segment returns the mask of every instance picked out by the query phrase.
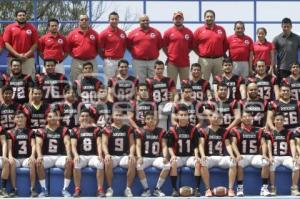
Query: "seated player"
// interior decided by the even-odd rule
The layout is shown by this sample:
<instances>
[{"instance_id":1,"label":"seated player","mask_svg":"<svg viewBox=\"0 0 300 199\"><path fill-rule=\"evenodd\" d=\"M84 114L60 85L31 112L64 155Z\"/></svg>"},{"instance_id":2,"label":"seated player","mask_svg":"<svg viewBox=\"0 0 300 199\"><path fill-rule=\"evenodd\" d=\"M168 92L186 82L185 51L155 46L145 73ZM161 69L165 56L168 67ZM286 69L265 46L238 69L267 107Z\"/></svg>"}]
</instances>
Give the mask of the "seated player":
<instances>
[{"instance_id":1,"label":"seated player","mask_svg":"<svg viewBox=\"0 0 300 199\"><path fill-rule=\"evenodd\" d=\"M91 115L90 111L86 109L82 109L79 118L79 122L80 126L72 129L71 136L71 141L72 151L74 159L73 158L74 164L74 177L75 191L72 197L80 197L80 193L81 191L80 187L81 177L81 169L87 166L98 169L96 174L98 187L97 194L98 197L102 197L105 195L103 189L104 169L103 165L101 132L99 128L93 125L91 121Z\"/></svg>"},{"instance_id":2,"label":"seated player","mask_svg":"<svg viewBox=\"0 0 300 199\"><path fill-rule=\"evenodd\" d=\"M105 165L105 172L108 188L106 193L106 197L112 197L113 195L112 183L113 175L113 168L117 166L123 167L128 169L127 175L127 179L126 188L123 194L127 197L132 197L133 195L131 191L131 187L135 176L136 166L135 150L134 133L132 128L127 125L123 123L124 119L124 115L121 107L115 107L113 110L113 114L112 116L113 122L110 127L105 127L102 134L103 144L103 153L105 157L104 159Z\"/></svg>"},{"instance_id":3,"label":"seated player","mask_svg":"<svg viewBox=\"0 0 300 199\"><path fill-rule=\"evenodd\" d=\"M26 127L27 122L25 113L20 110L16 112L14 120L16 126L12 129L7 131L8 158L10 163L10 171L11 183L13 188L11 194L10 192L9 197L14 197L17 195L16 186L16 168L22 167L29 168L30 174L30 183L31 197L37 197L38 195L35 190L36 176L35 165L36 155L35 137L34 132Z\"/></svg>"},{"instance_id":4,"label":"seated player","mask_svg":"<svg viewBox=\"0 0 300 199\"><path fill-rule=\"evenodd\" d=\"M166 131L164 129L157 127L157 120L153 111L149 111L144 114L144 120L145 126L140 129L136 130L136 143L137 165L137 173L140 179L142 186L143 184L144 191L141 196L144 197L148 197L152 195L149 189L146 177L144 170L148 167L153 165L153 166L162 170L155 189L153 195L158 197L162 197L166 195L160 190L160 189L169 173L170 169L170 164L168 160L168 152L167 145L165 137Z\"/></svg>"},{"instance_id":5,"label":"seated player","mask_svg":"<svg viewBox=\"0 0 300 199\"><path fill-rule=\"evenodd\" d=\"M170 161L171 165L171 169L170 174L173 191L172 196L179 196L177 185L177 169L183 166L187 166L195 169L195 173L194 173L196 184L194 191L195 196L200 196L199 188L200 184L200 172L201 166L200 161L200 157L198 149L198 144L200 139L200 135L196 127L189 123L188 112L188 108L182 104L178 109L177 115L177 121L178 125L171 127L168 132L167 139L167 144L169 153L171 157ZM212 194L208 188L206 196L211 196Z\"/></svg>"},{"instance_id":6,"label":"seated player","mask_svg":"<svg viewBox=\"0 0 300 199\"><path fill-rule=\"evenodd\" d=\"M199 149L201 156L201 172L202 176L208 195L211 195L210 188L209 171L207 170L215 166L227 169L229 168L228 174L229 184L228 196L232 197L236 196L233 189L236 175L236 159L234 154L232 150L229 135L229 131L221 127L220 125L222 121L222 117L220 113L216 112L210 112L209 115L210 125L205 129L200 129L200 133L201 137L200 140Z\"/></svg>"},{"instance_id":7,"label":"seated player","mask_svg":"<svg viewBox=\"0 0 300 199\"><path fill-rule=\"evenodd\" d=\"M299 161L300 163L299 154L299 150L297 153L296 144L296 135L299 136L299 127L294 133L284 127L284 118L283 113L277 111L274 115L274 129L266 132L267 136L268 154L269 162L271 163L270 170L270 182L271 186L270 191L272 196L276 196L275 179L275 171L278 166L282 165L292 170L292 179L291 196L299 196L300 192L298 191L299 169Z\"/></svg>"},{"instance_id":8,"label":"seated player","mask_svg":"<svg viewBox=\"0 0 300 199\"><path fill-rule=\"evenodd\" d=\"M70 142L70 138L69 131L66 127L60 126L59 121L58 113L54 111L50 111L46 116L47 124L45 128L36 130L35 134L36 138L36 150L37 154L36 167L37 173L41 187L42 187L42 192L38 195L41 197L49 196L45 181L45 169L47 169L55 166L56 167L64 169L64 186L61 194L65 197L69 197L71 196L67 189L70 183L72 172L72 160Z\"/></svg>"},{"instance_id":9,"label":"seated player","mask_svg":"<svg viewBox=\"0 0 300 199\"><path fill-rule=\"evenodd\" d=\"M232 148L234 152L235 156L237 160L237 196L240 197L244 196L243 181L243 169L248 166L253 166L257 168L262 168L261 173L262 181L262 185L260 195L265 196L270 196L268 188L269 161L265 157L267 156L266 147L266 142L265 135L262 129L253 126L253 118L251 113L244 111L242 115L242 122L241 127L236 127L231 130L230 135L232 143ZM262 149L262 155L260 155L260 149Z\"/></svg>"},{"instance_id":10,"label":"seated player","mask_svg":"<svg viewBox=\"0 0 300 199\"><path fill-rule=\"evenodd\" d=\"M6 187L9 176L9 162L7 156L8 151L7 142L6 140L7 136L3 128L0 125L0 145L1 143L0 152L1 156L0 161L0 168L2 169L1 176L1 183L2 187L0 191L0 196L5 197L9 197L8 193L7 192Z\"/></svg>"}]
</instances>

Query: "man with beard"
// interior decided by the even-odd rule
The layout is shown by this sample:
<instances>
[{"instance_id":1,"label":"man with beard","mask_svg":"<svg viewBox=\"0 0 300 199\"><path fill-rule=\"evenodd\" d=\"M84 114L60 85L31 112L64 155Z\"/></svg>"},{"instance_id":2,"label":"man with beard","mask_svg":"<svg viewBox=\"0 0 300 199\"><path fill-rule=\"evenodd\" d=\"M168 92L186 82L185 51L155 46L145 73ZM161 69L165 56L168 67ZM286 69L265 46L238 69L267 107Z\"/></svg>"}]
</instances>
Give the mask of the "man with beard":
<instances>
[{"instance_id":1,"label":"man with beard","mask_svg":"<svg viewBox=\"0 0 300 199\"><path fill-rule=\"evenodd\" d=\"M281 84L286 84L290 85L291 91L291 98L295 100L300 100L300 68L299 63L295 63L291 64L291 70L290 68L291 75L287 77L282 80Z\"/></svg>"},{"instance_id":2,"label":"man with beard","mask_svg":"<svg viewBox=\"0 0 300 199\"><path fill-rule=\"evenodd\" d=\"M57 63L55 70L58 73L65 74L65 70L63 62L64 60L68 55L68 45L65 36L64 36L58 32L59 26L59 22L56 18L52 18L48 20L48 33L40 37L38 43L38 49L40 53L40 55L44 60L47 59L54 59Z\"/></svg>"},{"instance_id":3,"label":"man with beard","mask_svg":"<svg viewBox=\"0 0 300 199\"><path fill-rule=\"evenodd\" d=\"M228 49L228 45L226 33L224 28L216 24L215 23L215 12L212 10L206 10L204 13L205 24L197 29L194 33L194 50L199 57L199 63L201 66L202 78L206 80L210 79L211 74L214 76L222 74L222 67L221 69L223 57Z\"/></svg>"},{"instance_id":4,"label":"man with beard","mask_svg":"<svg viewBox=\"0 0 300 199\"><path fill-rule=\"evenodd\" d=\"M246 97L246 91L245 82L243 78L243 77L233 74L233 65L232 60L231 60L227 58L222 61L223 73L223 74L215 76L213 82L214 89L215 93L215 98L217 95L217 85L222 82L223 82L228 86L228 90L229 89L227 98L230 99L237 99L235 100L245 99Z\"/></svg>"},{"instance_id":5,"label":"man with beard","mask_svg":"<svg viewBox=\"0 0 300 199\"><path fill-rule=\"evenodd\" d=\"M38 39L38 33L35 27L31 24L27 23L26 16L26 10L17 10L15 13L16 19L16 23L11 24L6 27L3 35L3 39L6 47L9 52L8 59L8 65L10 65L12 58L17 58L21 59L23 63L22 72L23 74L27 74L34 78L35 72L34 52L37 47ZM8 67L8 74L10 70Z\"/></svg>"},{"instance_id":6,"label":"man with beard","mask_svg":"<svg viewBox=\"0 0 300 199\"><path fill-rule=\"evenodd\" d=\"M164 45L163 49L166 55L167 55L168 77L174 80L175 83L177 83L177 78L179 74L180 81L189 79L189 54L193 47L193 35L192 31L183 25L184 19L183 13L180 11L178 11L173 14L173 20L174 26L168 29L164 34L163 39Z\"/></svg>"},{"instance_id":7,"label":"man with beard","mask_svg":"<svg viewBox=\"0 0 300 199\"><path fill-rule=\"evenodd\" d=\"M153 66L159 55L159 50L163 47L163 42L161 34L158 30L154 28L149 26L149 17L143 14L139 19L140 27L135 29L128 34L128 40L127 47L131 53L133 58L132 62L133 68L137 77L141 83L145 82L146 78L153 78L154 74Z\"/></svg>"}]
</instances>

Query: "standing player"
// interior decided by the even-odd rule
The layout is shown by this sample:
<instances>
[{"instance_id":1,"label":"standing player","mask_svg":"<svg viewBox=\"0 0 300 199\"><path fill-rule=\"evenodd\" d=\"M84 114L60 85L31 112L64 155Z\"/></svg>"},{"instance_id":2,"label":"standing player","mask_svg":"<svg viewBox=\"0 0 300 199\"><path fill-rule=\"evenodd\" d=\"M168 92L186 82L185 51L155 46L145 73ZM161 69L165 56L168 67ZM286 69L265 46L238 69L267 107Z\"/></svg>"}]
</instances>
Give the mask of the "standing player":
<instances>
[{"instance_id":1,"label":"standing player","mask_svg":"<svg viewBox=\"0 0 300 199\"><path fill-rule=\"evenodd\" d=\"M268 188L269 167L269 163L267 159L267 150L265 134L263 133L263 129L255 127L252 124L253 119L250 113L246 112L243 112L242 117L242 122L241 127L237 127L232 129L230 133L231 140L234 153L237 160L237 196L239 197L244 196L243 181L244 176L243 172L243 168L244 168L250 165L258 168L262 168L261 173L262 181L262 185L260 195L263 196L270 196ZM262 149L262 155L260 155L260 149Z\"/></svg>"},{"instance_id":2,"label":"standing player","mask_svg":"<svg viewBox=\"0 0 300 199\"><path fill-rule=\"evenodd\" d=\"M173 191L172 196L177 197L179 196L177 185L177 169L183 166L187 166L195 169L194 176L195 176L196 186L194 192L196 197L200 196L199 188L200 184L200 168L201 170L200 161L200 155L198 150L198 146L200 138L200 134L195 126L191 125L189 122L188 114L188 110L186 106L182 105L178 110L177 115L177 120L178 125L171 127L168 132L167 139L167 144L169 153L171 157L170 161L171 165L171 169L170 174ZM212 196L209 188L206 196Z\"/></svg>"},{"instance_id":3,"label":"standing player","mask_svg":"<svg viewBox=\"0 0 300 199\"><path fill-rule=\"evenodd\" d=\"M25 113L21 111L17 111L15 115L14 121L16 125L15 129L8 130L7 133L8 156L10 164L10 170L11 182L13 189L9 196L10 197L16 197L16 168L20 167L24 167L29 168L30 174L30 183L31 197L37 197L38 195L35 190L36 176L35 161L36 155L35 136L32 130L26 127L27 122Z\"/></svg>"},{"instance_id":4,"label":"standing player","mask_svg":"<svg viewBox=\"0 0 300 199\"><path fill-rule=\"evenodd\" d=\"M101 137L102 137L100 129L96 127L91 124L91 114L88 109L83 109L80 114L79 120L80 126L77 128L73 128L71 135L71 141L72 151L74 159L73 158L74 164L74 177L75 191L72 197L80 197L81 169L87 166L89 166L97 169L97 173L96 175L98 188L97 195L98 197L102 197L105 195L103 189L104 169L103 165L102 148Z\"/></svg>"},{"instance_id":5,"label":"standing player","mask_svg":"<svg viewBox=\"0 0 300 199\"><path fill-rule=\"evenodd\" d=\"M36 137L36 150L37 154L36 167L38 176L42 191L39 195L39 197L44 197L49 195L45 182L45 169L47 169L55 166L56 167L64 169L64 186L61 194L65 197L69 197L71 196L67 189L70 183L72 174L72 161L70 141L70 137L68 128L59 125L59 115L54 111L50 111L47 115L47 124L45 129L39 129L35 131Z\"/></svg>"},{"instance_id":6,"label":"standing player","mask_svg":"<svg viewBox=\"0 0 300 199\"><path fill-rule=\"evenodd\" d=\"M222 121L222 117L220 113L216 112L211 112L209 117L210 125L205 129L200 129L200 133L201 137L200 139L199 150L201 157L201 170L202 178L205 184L206 190L206 196L211 196L210 185L210 180L208 168L209 169L216 166L227 169L229 168L228 175L229 180L229 184L228 197L234 197L235 195L233 188L234 187L234 183L236 176L236 159L231 147L229 136L229 131L221 127L220 125ZM226 151L228 154L227 156Z\"/></svg>"},{"instance_id":7,"label":"standing player","mask_svg":"<svg viewBox=\"0 0 300 199\"><path fill-rule=\"evenodd\" d=\"M291 98L295 100L300 100L300 67L298 63L293 63L291 66L291 75L287 77L282 80L281 84L285 84L290 85L291 91Z\"/></svg>"},{"instance_id":8,"label":"standing player","mask_svg":"<svg viewBox=\"0 0 300 199\"><path fill-rule=\"evenodd\" d=\"M223 69L223 73L224 74L215 76L213 82L215 94L216 97L217 95L217 85L222 82L224 82L227 86L229 91L228 94L227 98L230 99L237 99L235 100L245 99L246 97L246 91L245 82L242 76L238 76L234 74L233 73L233 65L231 60L229 59L224 59L222 63Z\"/></svg>"},{"instance_id":9,"label":"standing player","mask_svg":"<svg viewBox=\"0 0 300 199\"><path fill-rule=\"evenodd\" d=\"M267 125L271 130L275 129L272 118L273 118L275 112L282 112L284 116L284 128L292 130L297 127L300 122L300 102L295 100L291 100L291 94L289 85L283 84L280 88L280 96L279 100L275 100L270 102L269 104L267 116Z\"/></svg>"},{"instance_id":10,"label":"standing player","mask_svg":"<svg viewBox=\"0 0 300 199\"><path fill-rule=\"evenodd\" d=\"M102 136L103 142L103 148L105 167L105 172L108 188L106 193L106 197L112 197L113 195L112 183L113 175L113 167L120 166L128 169L127 175L127 179L126 188L123 194L127 197L132 197L133 195L131 191L131 187L135 176L136 167L135 148L134 133L132 128L127 125L123 124L124 115L120 107L115 107L113 111L113 122L110 127L104 128Z\"/></svg>"},{"instance_id":11,"label":"standing player","mask_svg":"<svg viewBox=\"0 0 300 199\"><path fill-rule=\"evenodd\" d=\"M261 99L271 100L275 98L275 99L279 99L279 88L277 80L277 78L269 74L268 75L266 64L265 66L265 61L261 60L258 60L256 66L256 75L253 77L248 77L247 79L247 83L248 85L251 81L252 82L256 83L258 90L259 95Z\"/></svg>"},{"instance_id":12,"label":"standing player","mask_svg":"<svg viewBox=\"0 0 300 199\"><path fill-rule=\"evenodd\" d=\"M284 115L280 112L276 112L274 115L274 129L266 132L267 136L268 154L269 162L271 163L270 170L270 181L271 187L270 191L272 196L276 196L275 179L275 171L278 166L282 165L292 170L292 179L291 196L299 196L300 192L298 191L299 169L299 159L298 155L299 151L297 153L296 144L296 140L295 135L300 133L298 128L296 133L292 133L289 129L284 128Z\"/></svg>"}]
</instances>

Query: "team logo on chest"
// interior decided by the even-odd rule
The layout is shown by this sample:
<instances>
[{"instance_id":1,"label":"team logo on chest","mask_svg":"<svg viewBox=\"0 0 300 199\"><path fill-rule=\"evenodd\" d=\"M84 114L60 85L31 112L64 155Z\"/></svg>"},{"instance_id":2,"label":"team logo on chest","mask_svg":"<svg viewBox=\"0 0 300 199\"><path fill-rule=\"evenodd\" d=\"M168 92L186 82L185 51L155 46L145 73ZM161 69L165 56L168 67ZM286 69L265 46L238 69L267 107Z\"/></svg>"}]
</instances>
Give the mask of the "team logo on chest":
<instances>
[{"instance_id":1,"label":"team logo on chest","mask_svg":"<svg viewBox=\"0 0 300 199\"><path fill-rule=\"evenodd\" d=\"M217 33L221 35L222 34L223 34L222 30L217 30Z\"/></svg>"},{"instance_id":2,"label":"team logo on chest","mask_svg":"<svg viewBox=\"0 0 300 199\"><path fill-rule=\"evenodd\" d=\"M184 38L187 40L191 39L189 38L191 37L187 34L185 34Z\"/></svg>"},{"instance_id":3,"label":"team logo on chest","mask_svg":"<svg viewBox=\"0 0 300 199\"><path fill-rule=\"evenodd\" d=\"M62 39L58 39L57 41L59 44L63 44L63 40Z\"/></svg>"},{"instance_id":4,"label":"team logo on chest","mask_svg":"<svg viewBox=\"0 0 300 199\"><path fill-rule=\"evenodd\" d=\"M245 40L244 42L247 46L248 44L249 46L250 42L249 40Z\"/></svg>"},{"instance_id":5,"label":"team logo on chest","mask_svg":"<svg viewBox=\"0 0 300 199\"><path fill-rule=\"evenodd\" d=\"M125 39L125 34L121 33L120 36L120 38Z\"/></svg>"},{"instance_id":6,"label":"team logo on chest","mask_svg":"<svg viewBox=\"0 0 300 199\"><path fill-rule=\"evenodd\" d=\"M150 37L153 38L157 37L156 36L156 34L154 33L150 33Z\"/></svg>"},{"instance_id":7,"label":"team logo on chest","mask_svg":"<svg viewBox=\"0 0 300 199\"><path fill-rule=\"evenodd\" d=\"M90 35L90 39L93 40L95 40L95 36L94 35Z\"/></svg>"},{"instance_id":8,"label":"team logo on chest","mask_svg":"<svg viewBox=\"0 0 300 199\"><path fill-rule=\"evenodd\" d=\"M32 33L32 32L29 28L27 31L26 29L26 34L29 35L33 34Z\"/></svg>"}]
</instances>

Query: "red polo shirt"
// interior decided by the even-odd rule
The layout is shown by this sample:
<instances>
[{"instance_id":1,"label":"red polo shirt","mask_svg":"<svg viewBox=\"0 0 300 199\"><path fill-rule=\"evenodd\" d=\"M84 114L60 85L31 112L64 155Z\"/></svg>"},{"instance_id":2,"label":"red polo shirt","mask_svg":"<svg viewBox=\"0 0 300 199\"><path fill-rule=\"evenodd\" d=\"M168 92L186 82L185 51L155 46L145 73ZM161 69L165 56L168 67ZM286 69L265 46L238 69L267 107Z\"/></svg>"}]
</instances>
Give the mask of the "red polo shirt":
<instances>
[{"instance_id":1,"label":"red polo shirt","mask_svg":"<svg viewBox=\"0 0 300 199\"><path fill-rule=\"evenodd\" d=\"M157 59L159 55L159 51L162 47L163 46L163 42L162 37L159 31L151 27L146 31L142 31L144 30L141 28L137 28L130 32L128 36L127 45L127 46L131 53L133 58L135 59L144 60L150 60Z\"/></svg>"},{"instance_id":2,"label":"red polo shirt","mask_svg":"<svg viewBox=\"0 0 300 199\"><path fill-rule=\"evenodd\" d=\"M14 23L9 25L5 28L5 30L3 36L3 40L8 43L19 53L24 53L28 52L33 45L38 42L38 33L36 29L33 25L29 23L25 23L25 27L21 27L18 23ZM13 57L13 55L9 53L8 57Z\"/></svg>"},{"instance_id":3,"label":"red polo shirt","mask_svg":"<svg viewBox=\"0 0 300 199\"><path fill-rule=\"evenodd\" d=\"M124 57L124 55L126 48L126 33L122 30L119 28L118 28L115 30L109 26L99 34L98 41L98 47L102 50L104 58L120 59Z\"/></svg>"},{"instance_id":4,"label":"red polo shirt","mask_svg":"<svg viewBox=\"0 0 300 199\"><path fill-rule=\"evenodd\" d=\"M168 62L177 66L182 67L189 67L190 63L189 58L189 54L190 52L193 48L193 34L191 30L185 27L181 28L177 28L176 26L172 26L174 27L169 28L164 34L163 38L164 46L167 50L167 58L168 56L167 62Z\"/></svg>"},{"instance_id":5,"label":"red polo shirt","mask_svg":"<svg viewBox=\"0 0 300 199\"><path fill-rule=\"evenodd\" d=\"M38 44L38 48L43 54L43 58L46 59L52 58L53 59L60 62L63 61L65 55L68 51L68 45L66 39L63 35L60 34L54 35L49 32L41 37L40 38Z\"/></svg>"},{"instance_id":6,"label":"red polo shirt","mask_svg":"<svg viewBox=\"0 0 300 199\"><path fill-rule=\"evenodd\" d=\"M212 28L209 28L206 24L201 27L198 28L194 33L194 48L200 57L214 58L221 57L224 55L228 48L227 37L224 28L215 24Z\"/></svg>"},{"instance_id":7,"label":"red polo shirt","mask_svg":"<svg viewBox=\"0 0 300 199\"><path fill-rule=\"evenodd\" d=\"M0 35L0 49L3 49L5 47L2 35Z\"/></svg>"},{"instance_id":8,"label":"red polo shirt","mask_svg":"<svg viewBox=\"0 0 300 199\"><path fill-rule=\"evenodd\" d=\"M67 38L67 42L69 46L70 52L70 53L73 57L78 59L85 60L93 59L97 56L98 52L97 51L97 47L98 33L91 28L88 29L86 33L82 32L79 28L76 28L68 34Z\"/></svg>"},{"instance_id":9,"label":"red polo shirt","mask_svg":"<svg viewBox=\"0 0 300 199\"><path fill-rule=\"evenodd\" d=\"M256 65L257 61L260 60L264 60L266 65L269 66L270 66L271 62L271 51L275 49L275 47L273 43L266 41L263 43L262 43L258 41L254 43L253 47L254 55L253 64Z\"/></svg>"},{"instance_id":10,"label":"red polo shirt","mask_svg":"<svg viewBox=\"0 0 300 199\"><path fill-rule=\"evenodd\" d=\"M239 36L235 34L228 37L229 49L229 56L232 61L249 61L250 56L250 52L253 51L253 40L248 36L247 35Z\"/></svg>"}]
</instances>

